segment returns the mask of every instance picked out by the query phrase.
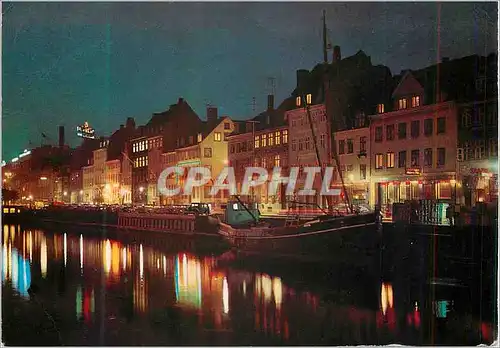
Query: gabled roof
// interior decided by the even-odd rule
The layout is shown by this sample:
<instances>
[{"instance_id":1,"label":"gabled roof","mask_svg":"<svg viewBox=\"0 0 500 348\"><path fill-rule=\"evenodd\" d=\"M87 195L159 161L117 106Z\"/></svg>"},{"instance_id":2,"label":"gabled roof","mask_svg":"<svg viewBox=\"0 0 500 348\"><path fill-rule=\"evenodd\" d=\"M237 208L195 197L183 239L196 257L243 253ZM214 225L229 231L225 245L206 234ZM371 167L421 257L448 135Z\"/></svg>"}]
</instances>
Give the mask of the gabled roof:
<instances>
[{"instance_id":1,"label":"gabled roof","mask_svg":"<svg viewBox=\"0 0 500 348\"><path fill-rule=\"evenodd\" d=\"M398 96L404 96L412 94L421 94L424 90L422 84L415 78L409 69L403 76L394 90L391 96L394 98Z\"/></svg>"}]
</instances>

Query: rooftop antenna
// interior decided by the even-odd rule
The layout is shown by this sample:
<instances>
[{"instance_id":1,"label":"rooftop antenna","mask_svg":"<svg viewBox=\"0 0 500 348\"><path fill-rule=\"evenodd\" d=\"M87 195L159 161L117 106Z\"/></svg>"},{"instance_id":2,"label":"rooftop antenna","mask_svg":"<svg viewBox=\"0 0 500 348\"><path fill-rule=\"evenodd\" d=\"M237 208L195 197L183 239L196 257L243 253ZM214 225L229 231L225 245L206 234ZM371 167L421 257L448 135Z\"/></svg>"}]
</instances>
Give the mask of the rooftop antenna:
<instances>
[{"instance_id":1,"label":"rooftop antenna","mask_svg":"<svg viewBox=\"0 0 500 348\"><path fill-rule=\"evenodd\" d=\"M252 107L252 113L255 113L256 109L256 98L254 97L252 97L252 105L251 103Z\"/></svg>"},{"instance_id":2,"label":"rooftop antenna","mask_svg":"<svg viewBox=\"0 0 500 348\"><path fill-rule=\"evenodd\" d=\"M276 78L274 77L268 77L268 88L271 95L275 95L275 84Z\"/></svg>"}]
</instances>

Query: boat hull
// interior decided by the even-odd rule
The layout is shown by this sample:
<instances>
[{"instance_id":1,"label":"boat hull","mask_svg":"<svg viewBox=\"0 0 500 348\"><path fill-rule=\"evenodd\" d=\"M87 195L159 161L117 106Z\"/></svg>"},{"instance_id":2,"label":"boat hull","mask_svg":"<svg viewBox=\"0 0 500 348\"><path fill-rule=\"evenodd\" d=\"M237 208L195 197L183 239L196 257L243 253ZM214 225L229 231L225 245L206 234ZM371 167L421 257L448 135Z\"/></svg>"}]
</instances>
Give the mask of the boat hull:
<instances>
[{"instance_id":1,"label":"boat hull","mask_svg":"<svg viewBox=\"0 0 500 348\"><path fill-rule=\"evenodd\" d=\"M302 261L325 262L353 262L370 263L372 258L379 256L380 231L376 222L375 215L365 215L330 219L283 230L276 229L266 234L264 229L256 229L244 231L232 228L222 223L219 232L224 236L240 255L258 255L266 258L297 259Z\"/></svg>"}]
</instances>

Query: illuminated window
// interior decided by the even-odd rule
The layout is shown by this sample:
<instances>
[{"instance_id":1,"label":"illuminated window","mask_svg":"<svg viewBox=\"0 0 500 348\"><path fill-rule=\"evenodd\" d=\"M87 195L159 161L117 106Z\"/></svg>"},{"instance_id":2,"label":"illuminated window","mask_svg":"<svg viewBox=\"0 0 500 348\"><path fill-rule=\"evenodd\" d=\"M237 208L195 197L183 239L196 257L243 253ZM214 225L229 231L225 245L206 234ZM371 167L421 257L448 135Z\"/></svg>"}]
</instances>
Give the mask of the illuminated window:
<instances>
[{"instance_id":1,"label":"illuminated window","mask_svg":"<svg viewBox=\"0 0 500 348\"><path fill-rule=\"evenodd\" d=\"M261 140L261 145L262 147L266 147L267 145L267 134L263 134Z\"/></svg>"},{"instance_id":2,"label":"illuminated window","mask_svg":"<svg viewBox=\"0 0 500 348\"><path fill-rule=\"evenodd\" d=\"M275 134L275 143L276 145L280 145L281 141L281 133L280 131L276 131Z\"/></svg>"},{"instance_id":3,"label":"illuminated window","mask_svg":"<svg viewBox=\"0 0 500 348\"><path fill-rule=\"evenodd\" d=\"M418 96L413 96L411 102L412 107L416 107L420 106L420 97Z\"/></svg>"},{"instance_id":4,"label":"illuminated window","mask_svg":"<svg viewBox=\"0 0 500 348\"><path fill-rule=\"evenodd\" d=\"M379 114L384 113L384 104L378 104L377 109L377 111Z\"/></svg>"},{"instance_id":5,"label":"illuminated window","mask_svg":"<svg viewBox=\"0 0 500 348\"><path fill-rule=\"evenodd\" d=\"M280 165L280 155L275 155L274 160L274 165L275 167L279 167Z\"/></svg>"},{"instance_id":6,"label":"illuminated window","mask_svg":"<svg viewBox=\"0 0 500 348\"><path fill-rule=\"evenodd\" d=\"M391 152L388 152L387 155L387 168L394 168L395 156L395 154Z\"/></svg>"},{"instance_id":7,"label":"illuminated window","mask_svg":"<svg viewBox=\"0 0 500 348\"><path fill-rule=\"evenodd\" d=\"M260 136L258 135L256 136L255 137L254 144L254 148L259 148L260 146Z\"/></svg>"},{"instance_id":8,"label":"illuminated window","mask_svg":"<svg viewBox=\"0 0 500 348\"><path fill-rule=\"evenodd\" d=\"M383 154L376 154L376 169L382 169L383 167Z\"/></svg>"},{"instance_id":9,"label":"illuminated window","mask_svg":"<svg viewBox=\"0 0 500 348\"><path fill-rule=\"evenodd\" d=\"M266 166L267 164L266 157L263 157L262 160L262 167L264 168L268 167Z\"/></svg>"},{"instance_id":10,"label":"illuminated window","mask_svg":"<svg viewBox=\"0 0 500 348\"><path fill-rule=\"evenodd\" d=\"M312 94L307 94L306 96L306 100L307 104L310 104L308 105L312 104Z\"/></svg>"},{"instance_id":11,"label":"illuminated window","mask_svg":"<svg viewBox=\"0 0 500 348\"><path fill-rule=\"evenodd\" d=\"M268 144L269 146L273 146L274 144L274 138L272 133L268 134Z\"/></svg>"},{"instance_id":12,"label":"illuminated window","mask_svg":"<svg viewBox=\"0 0 500 348\"><path fill-rule=\"evenodd\" d=\"M405 109L407 108L407 100L404 98L398 100L398 110Z\"/></svg>"},{"instance_id":13,"label":"illuminated window","mask_svg":"<svg viewBox=\"0 0 500 348\"><path fill-rule=\"evenodd\" d=\"M288 142L288 130L283 130L283 144L287 144Z\"/></svg>"},{"instance_id":14,"label":"illuminated window","mask_svg":"<svg viewBox=\"0 0 500 348\"><path fill-rule=\"evenodd\" d=\"M197 137L197 141L198 143L202 141L202 133L198 133Z\"/></svg>"},{"instance_id":15,"label":"illuminated window","mask_svg":"<svg viewBox=\"0 0 500 348\"><path fill-rule=\"evenodd\" d=\"M222 137L221 138L221 133L219 132L215 132L214 135L214 140L217 141L221 141Z\"/></svg>"},{"instance_id":16,"label":"illuminated window","mask_svg":"<svg viewBox=\"0 0 500 348\"><path fill-rule=\"evenodd\" d=\"M301 106L301 97L299 96L297 97L296 98L296 106L299 107Z\"/></svg>"}]
</instances>

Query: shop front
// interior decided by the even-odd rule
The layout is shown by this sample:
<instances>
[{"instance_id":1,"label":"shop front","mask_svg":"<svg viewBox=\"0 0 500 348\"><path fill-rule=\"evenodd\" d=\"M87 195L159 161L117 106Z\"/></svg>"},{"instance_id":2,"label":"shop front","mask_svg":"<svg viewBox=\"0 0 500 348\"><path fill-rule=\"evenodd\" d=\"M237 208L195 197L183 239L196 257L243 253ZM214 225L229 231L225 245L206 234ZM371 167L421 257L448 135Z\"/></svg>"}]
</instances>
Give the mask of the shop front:
<instances>
[{"instance_id":1,"label":"shop front","mask_svg":"<svg viewBox=\"0 0 500 348\"><path fill-rule=\"evenodd\" d=\"M490 161L471 161L460 165L460 180L462 189L459 198L461 204L467 207L473 207L480 203L493 203L498 201L498 169L497 164Z\"/></svg>"},{"instance_id":2,"label":"shop front","mask_svg":"<svg viewBox=\"0 0 500 348\"><path fill-rule=\"evenodd\" d=\"M384 178L374 183L375 197L375 205L380 207L385 217L389 219L392 218L392 208L394 203L405 203L411 201L423 202L424 201L449 205L455 203L457 195L457 190L460 186L453 174L446 174L408 175L402 178Z\"/></svg>"}]
</instances>

